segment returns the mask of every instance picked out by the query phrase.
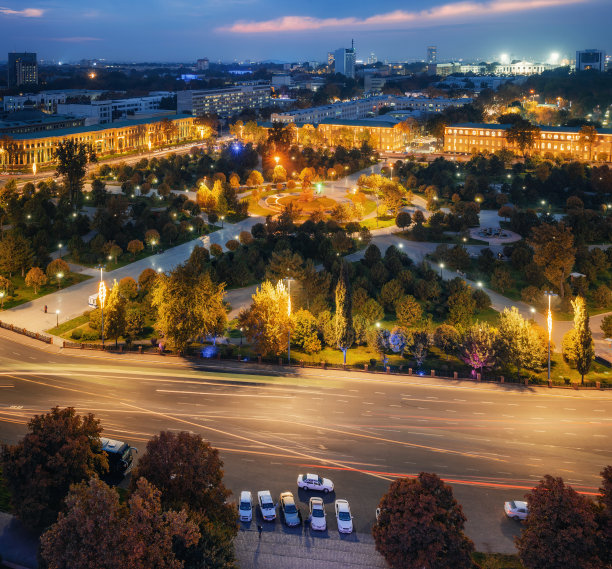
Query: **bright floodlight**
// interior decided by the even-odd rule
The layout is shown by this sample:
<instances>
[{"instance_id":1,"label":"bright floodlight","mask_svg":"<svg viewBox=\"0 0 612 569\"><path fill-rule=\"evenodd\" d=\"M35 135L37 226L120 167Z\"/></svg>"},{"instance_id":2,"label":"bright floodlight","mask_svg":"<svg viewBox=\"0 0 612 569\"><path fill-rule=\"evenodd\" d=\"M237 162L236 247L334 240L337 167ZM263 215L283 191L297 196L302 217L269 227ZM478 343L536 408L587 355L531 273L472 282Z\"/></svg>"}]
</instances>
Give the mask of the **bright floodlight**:
<instances>
[{"instance_id":1,"label":"bright floodlight","mask_svg":"<svg viewBox=\"0 0 612 569\"><path fill-rule=\"evenodd\" d=\"M554 65L558 64L560 56L558 52L552 52L549 57L549 63L553 65Z\"/></svg>"},{"instance_id":2,"label":"bright floodlight","mask_svg":"<svg viewBox=\"0 0 612 569\"><path fill-rule=\"evenodd\" d=\"M500 62L503 64L508 64L510 63L510 59L508 54L504 53L503 52L500 56Z\"/></svg>"}]
</instances>

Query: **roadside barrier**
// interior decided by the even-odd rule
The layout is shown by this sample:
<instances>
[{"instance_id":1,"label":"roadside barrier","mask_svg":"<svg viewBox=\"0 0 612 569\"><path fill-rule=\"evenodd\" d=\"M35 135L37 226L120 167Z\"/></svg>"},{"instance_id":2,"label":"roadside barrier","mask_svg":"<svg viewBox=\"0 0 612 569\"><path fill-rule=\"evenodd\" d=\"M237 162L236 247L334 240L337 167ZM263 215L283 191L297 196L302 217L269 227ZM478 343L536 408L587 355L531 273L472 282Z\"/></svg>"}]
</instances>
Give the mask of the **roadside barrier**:
<instances>
[{"instance_id":1,"label":"roadside barrier","mask_svg":"<svg viewBox=\"0 0 612 569\"><path fill-rule=\"evenodd\" d=\"M18 327L12 324L10 324L0 321L0 328L1 328L20 334L43 342L47 344L52 344L52 337L41 334L37 332L33 332L26 329Z\"/></svg>"},{"instance_id":2,"label":"roadside barrier","mask_svg":"<svg viewBox=\"0 0 612 569\"><path fill-rule=\"evenodd\" d=\"M128 346L120 345L116 348L113 341L102 348L101 344L83 343L64 341L63 348L70 349L105 351L114 354L131 354L159 356L174 358L180 357L195 362L237 362L247 368L255 368L266 366L279 370L283 369L289 371L305 368L322 369L333 371L349 371L410 377L433 377L450 381L472 381L476 383L498 383L507 385L536 386L552 388L579 389L593 389L600 390L612 388L612 385L601 384L601 382L570 383L567 379L562 384L545 381L534 381L524 377L519 379L493 375L483 376L479 373L472 376L459 376L459 372L446 369L440 371L434 370L419 370L403 365L398 366L365 364L357 365L330 364L324 361L318 362L292 361L290 365L283 358L245 357L235 353L231 350L221 351L228 346L223 344L213 356L205 355L206 349L190 348L183 353L178 353L143 344Z\"/></svg>"}]
</instances>

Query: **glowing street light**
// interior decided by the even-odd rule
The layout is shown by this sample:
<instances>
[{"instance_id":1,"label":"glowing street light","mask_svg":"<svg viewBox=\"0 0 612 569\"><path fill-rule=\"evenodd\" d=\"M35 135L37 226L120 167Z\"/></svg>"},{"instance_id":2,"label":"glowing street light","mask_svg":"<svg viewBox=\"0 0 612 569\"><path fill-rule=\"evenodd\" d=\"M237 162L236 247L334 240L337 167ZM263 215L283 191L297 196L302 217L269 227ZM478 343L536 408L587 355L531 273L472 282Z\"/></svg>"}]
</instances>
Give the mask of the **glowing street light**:
<instances>
[{"instance_id":1,"label":"glowing street light","mask_svg":"<svg viewBox=\"0 0 612 569\"><path fill-rule=\"evenodd\" d=\"M58 272L56 275L57 280L58 284L58 291L60 288L61 279L62 279L64 275L63 272Z\"/></svg>"},{"instance_id":2,"label":"glowing street light","mask_svg":"<svg viewBox=\"0 0 612 569\"><path fill-rule=\"evenodd\" d=\"M100 304L101 310L101 330L102 346L104 349L104 307L106 298L107 290L104 281L100 280L98 291L98 299ZM101 269L101 278L102 280L102 267Z\"/></svg>"},{"instance_id":3,"label":"glowing street light","mask_svg":"<svg viewBox=\"0 0 612 569\"><path fill-rule=\"evenodd\" d=\"M5 295L5 291L3 290L1 291L0 292L0 310L3 310L3 304Z\"/></svg>"},{"instance_id":4,"label":"glowing street light","mask_svg":"<svg viewBox=\"0 0 612 569\"><path fill-rule=\"evenodd\" d=\"M544 295L548 297L547 325L548 333L548 373L547 377L550 382L551 376L551 344L552 326L551 297L558 296L551 291L544 291Z\"/></svg>"},{"instance_id":5,"label":"glowing street light","mask_svg":"<svg viewBox=\"0 0 612 569\"><path fill-rule=\"evenodd\" d=\"M443 275L443 270L445 266L444 263L439 263L440 272L440 276L442 279Z\"/></svg>"},{"instance_id":6,"label":"glowing street light","mask_svg":"<svg viewBox=\"0 0 612 569\"><path fill-rule=\"evenodd\" d=\"M59 253L59 257L61 260L62 256L62 250L63 244L61 242L58 245Z\"/></svg>"},{"instance_id":7,"label":"glowing street light","mask_svg":"<svg viewBox=\"0 0 612 569\"><path fill-rule=\"evenodd\" d=\"M59 316L60 310L58 309L56 309L56 327L60 326L59 325Z\"/></svg>"},{"instance_id":8,"label":"glowing street light","mask_svg":"<svg viewBox=\"0 0 612 569\"><path fill-rule=\"evenodd\" d=\"M278 165L280 160L280 157L279 156L275 156L274 158L276 165Z\"/></svg>"}]
</instances>

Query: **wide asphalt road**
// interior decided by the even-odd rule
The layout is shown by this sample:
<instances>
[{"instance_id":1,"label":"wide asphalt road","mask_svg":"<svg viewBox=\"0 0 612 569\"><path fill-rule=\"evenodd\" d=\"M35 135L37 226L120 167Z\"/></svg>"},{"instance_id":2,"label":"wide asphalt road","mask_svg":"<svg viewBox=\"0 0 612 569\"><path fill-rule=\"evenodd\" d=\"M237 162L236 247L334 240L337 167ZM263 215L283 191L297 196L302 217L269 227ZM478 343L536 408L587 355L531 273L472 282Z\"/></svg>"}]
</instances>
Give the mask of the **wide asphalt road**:
<instances>
[{"instance_id":1,"label":"wide asphalt road","mask_svg":"<svg viewBox=\"0 0 612 569\"><path fill-rule=\"evenodd\" d=\"M315 472L334 480L336 491L326 497L330 538L337 534L332 502L336 497L350 500L357 533L348 539L364 542L375 519L374 513L380 497L394 478L426 471L437 473L451 485L468 518L467 532L481 551L514 552L513 538L520 530L519 524L504 518L503 501L521 498L545 473L561 476L579 491L595 496L600 483L599 472L612 461L612 393L479 384L422 377L407 378L351 372L300 370L287 374L268 373L238 362L216 369L213 361L205 370L195 363L175 358L125 356L64 350L22 339L0 329L0 441L12 443L20 438L30 417L55 405L76 407L79 413L92 412L102 420L105 435L132 443L142 453L149 438L164 429L199 433L220 449L225 465L225 482L232 491L269 489L275 497L287 489L297 496L305 514L308 495L295 487L298 473ZM282 533L279 521L265 526L266 532Z\"/></svg>"}]
</instances>

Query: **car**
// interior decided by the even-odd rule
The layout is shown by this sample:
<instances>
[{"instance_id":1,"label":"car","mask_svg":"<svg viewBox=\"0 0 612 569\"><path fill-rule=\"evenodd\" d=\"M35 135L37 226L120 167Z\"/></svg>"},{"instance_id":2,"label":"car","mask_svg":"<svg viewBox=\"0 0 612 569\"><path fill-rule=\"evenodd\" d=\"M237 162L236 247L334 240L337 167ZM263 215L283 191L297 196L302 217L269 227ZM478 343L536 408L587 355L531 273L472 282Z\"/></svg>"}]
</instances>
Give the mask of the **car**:
<instances>
[{"instance_id":1,"label":"car","mask_svg":"<svg viewBox=\"0 0 612 569\"><path fill-rule=\"evenodd\" d=\"M525 520L528 515L528 509L526 501L509 501L504 503L504 510L507 517L516 520Z\"/></svg>"},{"instance_id":2,"label":"car","mask_svg":"<svg viewBox=\"0 0 612 569\"><path fill-rule=\"evenodd\" d=\"M294 527L300 525L301 521L301 516L299 510L296 505L293 494L290 492L284 492L280 494L280 508L283 515L283 519L285 524L290 527Z\"/></svg>"},{"instance_id":3,"label":"car","mask_svg":"<svg viewBox=\"0 0 612 569\"><path fill-rule=\"evenodd\" d=\"M350 507L348 501L343 499L337 499L335 502L335 508L338 531L341 533L345 533L350 534L353 530L353 518L351 514Z\"/></svg>"},{"instance_id":4,"label":"car","mask_svg":"<svg viewBox=\"0 0 612 569\"><path fill-rule=\"evenodd\" d=\"M276 506L273 501L271 495L270 490L258 491L258 501L262 517L266 521L272 521L276 519Z\"/></svg>"},{"instance_id":5,"label":"car","mask_svg":"<svg viewBox=\"0 0 612 569\"><path fill-rule=\"evenodd\" d=\"M335 489L332 481L326 478L323 478L316 474L308 474L304 475L300 474L298 477L297 482L298 487L306 491L311 490L320 491L327 493L331 492Z\"/></svg>"},{"instance_id":6,"label":"car","mask_svg":"<svg viewBox=\"0 0 612 569\"><path fill-rule=\"evenodd\" d=\"M252 507L253 509L252 495L250 491L241 491L240 498L238 510L239 514L239 518L241 522L252 522Z\"/></svg>"},{"instance_id":7,"label":"car","mask_svg":"<svg viewBox=\"0 0 612 569\"><path fill-rule=\"evenodd\" d=\"M318 531L326 531L326 516L323 499L319 497L311 497L309 501L309 510L310 514L309 517L311 529Z\"/></svg>"}]
</instances>

